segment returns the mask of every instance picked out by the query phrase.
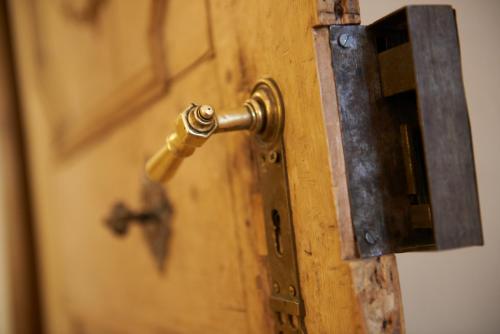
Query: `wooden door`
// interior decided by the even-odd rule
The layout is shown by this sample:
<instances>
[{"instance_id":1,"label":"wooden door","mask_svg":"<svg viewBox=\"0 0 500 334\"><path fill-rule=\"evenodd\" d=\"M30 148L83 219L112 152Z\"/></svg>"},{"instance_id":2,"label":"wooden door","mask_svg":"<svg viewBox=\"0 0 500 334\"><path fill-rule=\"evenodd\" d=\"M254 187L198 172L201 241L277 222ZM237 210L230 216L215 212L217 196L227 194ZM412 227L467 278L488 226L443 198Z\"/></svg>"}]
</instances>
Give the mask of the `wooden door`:
<instances>
[{"instance_id":1,"label":"wooden door","mask_svg":"<svg viewBox=\"0 0 500 334\"><path fill-rule=\"evenodd\" d=\"M174 179L163 186L172 214L167 251L162 270L153 256L139 226L131 226L127 234L120 239L103 224L115 204L121 200L134 210L140 210L145 160L159 148L179 112L191 102L207 103L223 109L238 106L247 98L255 81L271 76L281 87L286 111L284 136L301 287L306 312L305 325L309 333L371 333L404 331L397 272L394 256L349 262L341 259L340 235L347 232L336 221L345 212L343 198L334 198L333 188L341 186L345 175L331 175L325 124L336 120L323 118L322 108L336 108L328 44L328 25L360 23L357 1L310 0L297 1L161 0L128 1L106 0L18 0L10 2L27 138L36 223L37 254L40 260L43 319L47 333L273 333L274 316L269 307L270 285L261 196L247 133L240 132L216 136L184 162Z\"/></svg>"}]
</instances>

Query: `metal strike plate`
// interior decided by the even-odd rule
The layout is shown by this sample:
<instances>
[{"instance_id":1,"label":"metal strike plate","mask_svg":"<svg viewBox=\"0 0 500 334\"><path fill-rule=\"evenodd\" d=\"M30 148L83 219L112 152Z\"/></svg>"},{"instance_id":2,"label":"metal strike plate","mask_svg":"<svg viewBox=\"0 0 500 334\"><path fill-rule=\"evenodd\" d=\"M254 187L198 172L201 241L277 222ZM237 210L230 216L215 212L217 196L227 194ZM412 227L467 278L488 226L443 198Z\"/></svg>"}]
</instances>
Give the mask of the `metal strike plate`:
<instances>
[{"instance_id":1,"label":"metal strike plate","mask_svg":"<svg viewBox=\"0 0 500 334\"><path fill-rule=\"evenodd\" d=\"M335 80L352 223L359 257L379 256L383 254L415 250L446 249L482 244L483 240L470 127L462 79L459 45L454 10L449 6L409 6L395 12L368 26L330 26L330 40Z\"/></svg>"},{"instance_id":2,"label":"metal strike plate","mask_svg":"<svg viewBox=\"0 0 500 334\"><path fill-rule=\"evenodd\" d=\"M259 174L260 187L263 198L263 202L268 250L268 259L272 282L272 294L270 298L270 305L275 317L275 334L301 334L306 333L304 322L305 311L301 295L293 225L290 204L285 154L282 137L275 146L263 146L258 143L254 143L254 152L256 152Z\"/></svg>"}]
</instances>

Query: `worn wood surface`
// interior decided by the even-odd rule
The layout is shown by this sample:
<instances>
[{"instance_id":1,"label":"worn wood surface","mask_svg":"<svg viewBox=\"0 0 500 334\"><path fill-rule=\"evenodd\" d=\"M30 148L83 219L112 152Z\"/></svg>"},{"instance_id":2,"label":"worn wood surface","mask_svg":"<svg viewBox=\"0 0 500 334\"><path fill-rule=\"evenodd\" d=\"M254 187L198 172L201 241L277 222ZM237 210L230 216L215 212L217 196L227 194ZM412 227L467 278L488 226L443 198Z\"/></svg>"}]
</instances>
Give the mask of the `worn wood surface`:
<instances>
[{"instance_id":1,"label":"worn wood surface","mask_svg":"<svg viewBox=\"0 0 500 334\"><path fill-rule=\"evenodd\" d=\"M39 316L37 283L31 214L30 199L26 171L26 160L20 115L20 111L17 98L16 81L14 71L13 49L10 41L6 1L0 1L0 159L1 163L0 174L0 196L2 200L0 204L0 221L5 238L0 241L2 249L2 257L7 263L0 263L5 269L5 280L7 290L1 292L2 303L6 303L7 318L0 329L0 333L7 326L12 333L27 334L36 333L40 327Z\"/></svg>"},{"instance_id":2,"label":"worn wood surface","mask_svg":"<svg viewBox=\"0 0 500 334\"><path fill-rule=\"evenodd\" d=\"M318 1L194 1L193 16L206 19L207 27L199 30L198 23L186 26L183 4L168 0L165 7L170 45L181 43L186 50L177 57L168 57L177 50L166 47L164 58L168 60L171 71L184 67L188 56L207 44L210 56L199 57L184 71L168 80L168 89L119 121L112 121L88 142L67 154L57 144L57 131L66 132L64 138L72 138L77 121L96 123L109 117L104 100L115 92L128 96L120 81L108 81L107 91L94 89L91 84L99 78L100 68L110 63L90 62L93 53L106 52L107 44L98 42L138 33L136 27L147 27L151 19L140 4L134 12L132 2L106 2L98 19L79 24L54 2L23 0L12 2L30 155L37 217L37 238L42 259L42 276L45 319L49 333L154 333L269 333L272 328L272 315L268 309L269 284L260 190L257 186L248 136L242 133L217 135L185 162L174 179L166 187L174 211L171 242L164 272L158 272L138 230L133 228L124 239L116 239L103 225L103 219L117 200L124 200L132 207L138 207L144 160L161 145L177 114L190 102L209 103L220 109L242 104L255 81L268 76L274 78L282 89L286 110L285 141L292 208L302 291L306 309L306 327L310 333L354 333L371 332L365 324L369 317L365 303L371 302L358 292L371 290L371 283L364 289L359 288L357 273L342 259L329 164L329 152L325 134L312 28L324 24L319 18ZM68 47L85 62L76 62L70 57L56 76L57 66L49 66ZM60 29L43 30L36 28L36 21L56 22ZM139 45L134 64L146 59L146 42ZM133 20L135 25L101 24L108 18L122 21ZM86 109L75 102L85 98L95 102L96 108ZM59 101L74 101L73 110L60 109ZM48 84L61 90L55 96L42 87ZM87 40L84 44L70 38L71 32ZM128 69L124 66L116 75L126 77ZM79 90L78 81L84 80L86 89ZM126 51L117 48L117 60ZM364 273L374 268L362 265ZM389 257L388 262L393 269L394 259ZM59 130L51 124L63 124Z\"/></svg>"},{"instance_id":3,"label":"worn wood surface","mask_svg":"<svg viewBox=\"0 0 500 334\"><path fill-rule=\"evenodd\" d=\"M357 0L317 0L316 19L316 24L321 26L335 24L360 24L360 11L359 4Z\"/></svg>"},{"instance_id":4,"label":"worn wood surface","mask_svg":"<svg viewBox=\"0 0 500 334\"><path fill-rule=\"evenodd\" d=\"M404 333L405 329L398 271L394 254L365 260L357 260L350 263L354 285L354 290L358 300L361 309L363 330L367 333Z\"/></svg>"},{"instance_id":5,"label":"worn wood surface","mask_svg":"<svg viewBox=\"0 0 500 334\"><path fill-rule=\"evenodd\" d=\"M346 174L345 163L342 139L340 135L341 132L339 110L337 102L336 89L332 64L332 53L330 43L330 35L328 27L314 29L314 40L316 52L317 70L325 129L329 152L329 163L331 175L331 188L334 195L336 214L336 218L340 239L341 255L347 259L351 259L356 258L358 253L354 238Z\"/></svg>"}]
</instances>

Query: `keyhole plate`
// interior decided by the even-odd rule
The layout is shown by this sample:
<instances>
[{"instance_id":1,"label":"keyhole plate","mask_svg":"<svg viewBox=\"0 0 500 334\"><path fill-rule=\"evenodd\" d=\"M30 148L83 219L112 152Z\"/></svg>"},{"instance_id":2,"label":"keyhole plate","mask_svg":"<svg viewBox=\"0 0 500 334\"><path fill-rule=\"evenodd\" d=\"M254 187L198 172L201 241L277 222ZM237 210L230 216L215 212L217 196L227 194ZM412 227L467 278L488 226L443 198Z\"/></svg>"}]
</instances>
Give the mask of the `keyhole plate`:
<instances>
[{"instance_id":1,"label":"keyhole plate","mask_svg":"<svg viewBox=\"0 0 500 334\"><path fill-rule=\"evenodd\" d=\"M300 290L294 233L290 205L286 161L282 137L273 147L261 145L257 140L254 146L258 158L259 181L263 198L263 202L266 230L266 237L268 249L268 259L272 282L272 294L270 298L271 307L275 316L275 333L292 334L307 333L304 324L305 311Z\"/></svg>"},{"instance_id":2,"label":"keyhole plate","mask_svg":"<svg viewBox=\"0 0 500 334\"><path fill-rule=\"evenodd\" d=\"M131 224L141 228L148 248L152 255L159 270L163 271L168 253L169 242L171 235L171 223L173 216L173 208L162 185L148 180L144 178L141 194L142 207L138 210L133 210L122 202L117 202L113 207L110 214L105 220L105 224L117 237L125 237L132 228Z\"/></svg>"}]
</instances>

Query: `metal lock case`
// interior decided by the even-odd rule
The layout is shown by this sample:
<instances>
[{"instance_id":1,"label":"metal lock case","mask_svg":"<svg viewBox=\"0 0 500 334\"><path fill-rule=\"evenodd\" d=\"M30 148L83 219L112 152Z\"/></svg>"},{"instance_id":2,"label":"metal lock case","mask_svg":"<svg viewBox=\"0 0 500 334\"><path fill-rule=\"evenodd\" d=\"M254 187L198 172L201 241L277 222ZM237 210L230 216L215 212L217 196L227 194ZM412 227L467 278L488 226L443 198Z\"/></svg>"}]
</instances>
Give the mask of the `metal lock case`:
<instances>
[{"instance_id":1,"label":"metal lock case","mask_svg":"<svg viewBox=\"0 0 500 334\"><path fill-rule=\"evenodd\" d=\"M459 45L454 10L449 6L408 6L368 26L330 26L330 38L338 104L351 219L359 257L377 256L388 253L426 249L447 249L482 244L483 242L470 127L462 79Z\"/></svg>"}]
</instances>

